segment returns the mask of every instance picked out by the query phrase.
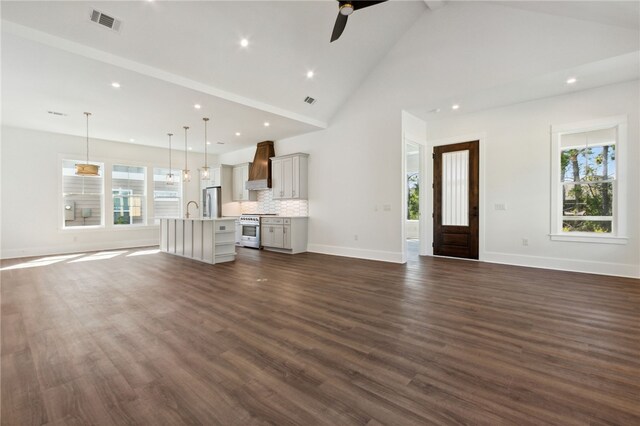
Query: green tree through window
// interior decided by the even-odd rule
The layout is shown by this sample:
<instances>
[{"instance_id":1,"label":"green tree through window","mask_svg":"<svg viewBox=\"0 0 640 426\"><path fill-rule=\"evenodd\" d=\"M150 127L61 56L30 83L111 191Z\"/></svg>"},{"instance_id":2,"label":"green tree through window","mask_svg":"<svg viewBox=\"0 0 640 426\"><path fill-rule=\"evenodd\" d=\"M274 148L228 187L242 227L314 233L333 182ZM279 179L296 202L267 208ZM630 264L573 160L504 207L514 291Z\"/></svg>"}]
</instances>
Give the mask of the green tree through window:
<instances>
[{"instance_id":1,"label":"green tree through window","mask_svg":"<svg viewBox=\"0 0 640 426\"><path fill-rule=\"evenodd\" d=\"M408 192L407 201L408 199L407 218L409 220L419 220L419 177L418 173L409 173L407 176L407 188Z\"/></svg>"}]
</instances>

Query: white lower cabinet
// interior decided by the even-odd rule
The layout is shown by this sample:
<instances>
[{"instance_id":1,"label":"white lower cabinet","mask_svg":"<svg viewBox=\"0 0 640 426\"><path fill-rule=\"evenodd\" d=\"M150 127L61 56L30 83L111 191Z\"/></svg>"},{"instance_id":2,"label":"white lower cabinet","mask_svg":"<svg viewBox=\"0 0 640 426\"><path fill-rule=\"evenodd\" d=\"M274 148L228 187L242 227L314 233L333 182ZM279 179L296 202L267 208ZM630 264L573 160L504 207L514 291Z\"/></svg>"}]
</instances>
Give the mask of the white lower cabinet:
<instances>
[{"instance_id":1,"label":"white lower cabinet","mask_svg":"<svg viewBox=\"0 0 640 426\"><path fill-rule=\"evenodd\" d=\"M307 217L277 217L275 218L262 218L261 223L261 244L265 250L271 250L284 252L293 254L307 251Z\"/></svg>"}]
</instances>

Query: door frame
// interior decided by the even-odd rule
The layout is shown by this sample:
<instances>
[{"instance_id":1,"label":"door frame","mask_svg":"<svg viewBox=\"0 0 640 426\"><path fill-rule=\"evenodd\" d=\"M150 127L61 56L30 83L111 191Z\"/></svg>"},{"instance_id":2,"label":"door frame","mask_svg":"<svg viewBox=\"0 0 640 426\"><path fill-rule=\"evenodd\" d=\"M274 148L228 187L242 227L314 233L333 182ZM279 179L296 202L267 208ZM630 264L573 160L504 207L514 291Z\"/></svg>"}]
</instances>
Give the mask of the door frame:
<instances>
[{"instance_id":1,"label":"door frame","mask_svg":"<svg viewBox=\"0 0 640 426\"><path fill-rule=\"evenodd\" d=\"M478 140L479 142L479 214L480 214L478 238L478 261L483 260L486 252L485 244L486 216L486 169L485 165L486 155L486 142L487 138L485 132L482 132L439 139L431 139L427 138L425 153L425 162L430 165L425 177L425 187L431 189L426 192L425 202L426 212L433 213L434 192L433 191L433 161L432 154L434 146L448 145ZM424 240L426 244L426 255L434 256L432 246L434 239L433 231L434 223L432 214L428 214L421 215L421 220L425 222L421 228L423 233L420 240ZM461 259L462 260L475 260L473 259Z\"/></svg>"},{"instance_id":2,"label":"door frame","mask_svg":"<svg viewBox=\"0 0 640 426\"><path fill-rule=\"evenodd\" d=\"M406 228L406 221L408 206L407 192L406 143L412 143L419 146L419 186L421 189L427 187L425 172L427 172L426 161L428 149L426 141L421 141L408 136L403 132L401 156L402 160L401 168L402 178L402 217L401 236L402 240L401 253L402 256L401 263L406 263L408 258L407 251ZM425 190L421 190L419 194L419 207L420 215L418 223L419 225L419 256L428 255L427 246L431 249L431 241L427 242L424 238L424 228L426 225L425 217L430 215L426 213L428 208L427 199L424 194Z\"/></svg>"}]
</instances>

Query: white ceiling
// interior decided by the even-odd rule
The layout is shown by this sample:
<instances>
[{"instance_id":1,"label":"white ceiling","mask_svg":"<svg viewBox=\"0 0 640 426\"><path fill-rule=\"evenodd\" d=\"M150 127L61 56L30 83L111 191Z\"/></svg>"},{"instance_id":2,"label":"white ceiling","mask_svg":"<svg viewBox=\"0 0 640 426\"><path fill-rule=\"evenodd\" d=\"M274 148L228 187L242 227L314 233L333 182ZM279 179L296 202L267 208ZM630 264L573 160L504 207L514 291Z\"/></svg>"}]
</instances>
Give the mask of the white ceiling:
<instances>
[{"instance_id":1,"label":"white ceiling","mask_svg":"<svg viewBox=\"0 0 640 426\"><path fill-rule=\"evenodd\" d=\"M583 20L595 22L608 25L623 27L636 30L640 29L640 2L637 0L625 0L621 1L613 0L606 0L574 1L501 1L495 2L503 5L532 11Z\"/></svg>"},{"instance_id":2,"label":"white ceiling","mask_svg":"<svg viewBox=\"0 0 640 426\"><path fill-rule=\"evenodd\" d=\"M410 112L428 121L446 118L456 115L468 113L542 98L567 94L574 92L627 81L635 80L640 78L640 55L638 51L618 56L568 69L560 70L522 80L515 81L475 93L470 93L461 98L451 98L438 100L428 105L408 110ZM566 84L567 79L572 78L577 78L577 82L573 84ZM457 103L460 107L455 111L450 108Z\"/></svg>"},{"instance_id":3,"label":"white ceiling","mask_svg":"<svg viewBox=\"0 0 640 426\"><path fill-rule=\"evenodd\" d=\"M319 129L314 126L210 95L71 53L63 51L6 33L2 41L2 117L4 125L82 136L86 133L84 111L92 112L90 137L126 142L132 139L138 144L167 147L167 132L176 134L174 141L184 142L184 125L189 126L189 145L196 151L204 151L204 125L201 117L211 117L208 126L209 151L215 153L223 153L254 145L261 140L275 140ZM48 110L68 114L62 117L49 114ZM121 82L120 89L111 88L111 82ZM203 107L199 110L193 108L196 103ZM271 125L267 128L262 124L266 121Z\"/></svg>"},{"instance_id":4,"label":"white ceiling","mask_svg":"<svg viewBox=\"0 0 640 426\"><path fill-rule=\"evenodd\" d=\"M76 135L84 135L84 110L92 111L91 137L165 147L167 131L172 131L182 144L182 125L190 125L190 142L196 152L204 150L202 116L211 116L209 138L214 154L245 148L263 140L277 140L324 128L342 105L407 30L428 10L446 6L445 0L392 1L354 12L341 39L328 43L337 12L337 1L155 1L2 1L2 48L3 124ZM450 102L464 102L463 110L468 111L620 81L638 73L633 57L611 62L513 84L481 94L469 94L467 99L441 99L430 105L417 105L413 112L430 119L430 110L437 107L447 114ZM637 29L640 21L637 1L507 1L506 6ZM88 21L92 7L124 21L119 34ZM581 83L573 88L563 87L564 74L581 71ZM306 95L318 99L314 106L303 103ZM250 42L249 48L241 48L238 41L245 36ZM65 112L67 117L49 116L48 110ZM118 81L123 87L114 90L110 82ZM312 80L305 77L310 69L316 74ZM204 106L200 111L193 108L195 102ZM262 125L265 120L272 124L267 128Z\"/></svg>"},{"instance_id":5,"label":"white ceiling","mask_svg":"<svg viewBox=\"0 0 640 426\"><path fill-rule=\"evenodd\" d=\"M260 1L136 1L90 2L79 1L23 2L5 1L2 6L3 30L2 51L5 104L6 124L73 133L74 124L43 123L36 116L43 110L60 108L69 112L101 108L104 118L118 125L105 133L98 129L97 137L127 141L131 138L151 144L170 127L179 129L184 124L191 124L193 104L198 102L215 114L217 126L225 126L216 137L226 139L238 129L244 138L234 145L235 149L261 140L287 137L325 127L331 117L405 31L427 8L423 1L393 1L358 11L351 16L343 36L336 42L328 43L337 12L337 1L286 1ZM122 20L122 30L118 34L88 20L92 7ZM262 126L263 116L268 116L273 125L266 132ZM116 78L123 86L115 93L109 85ZM317 98L316 104L310 106L302 101L307 95ZM240 47L239 42L244 36L251 42L248 48ZM48 60L34 67L37 56ZM314 79L307 79L306 73L314 70ZM283 123L278 129L276 114ZM24 42L23 37L39 43ZM230 105L229 100L242 105Z\"/></svg>"}]
</instances>

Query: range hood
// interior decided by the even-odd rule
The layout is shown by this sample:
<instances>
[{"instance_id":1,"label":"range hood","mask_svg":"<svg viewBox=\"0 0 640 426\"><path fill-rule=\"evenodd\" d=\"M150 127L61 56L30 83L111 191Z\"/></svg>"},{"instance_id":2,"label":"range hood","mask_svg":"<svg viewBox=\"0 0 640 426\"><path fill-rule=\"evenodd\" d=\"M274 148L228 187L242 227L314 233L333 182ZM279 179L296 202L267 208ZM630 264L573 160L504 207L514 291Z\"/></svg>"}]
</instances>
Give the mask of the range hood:
<instances>
[{"instance_id":1,"label":"range hood","mask_svg":"<svg viewBox=\"0 0 640 426\"><path fill-rule=\"evenodd\" d=\"M257 144L256 152L252 163L249 170L249 178L245 186L247 190L260 190L272 188L271 158L275 156L274 143L273 141L265 141Z\"/></svg>"}]
</instances>

